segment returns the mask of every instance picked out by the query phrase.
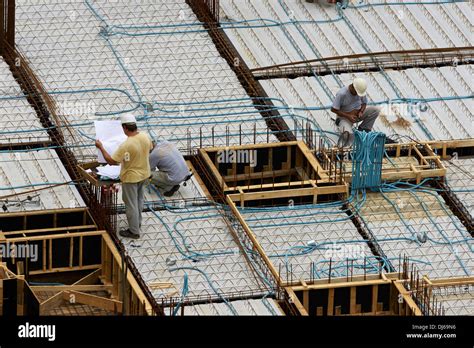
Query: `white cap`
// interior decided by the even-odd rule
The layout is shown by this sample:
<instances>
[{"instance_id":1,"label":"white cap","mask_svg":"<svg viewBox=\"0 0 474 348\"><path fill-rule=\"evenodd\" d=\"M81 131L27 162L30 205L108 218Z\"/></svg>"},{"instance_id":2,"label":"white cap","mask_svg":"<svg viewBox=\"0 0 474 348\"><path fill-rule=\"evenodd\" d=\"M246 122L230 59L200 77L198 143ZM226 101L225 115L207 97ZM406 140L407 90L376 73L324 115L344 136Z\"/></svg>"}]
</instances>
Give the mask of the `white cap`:
<instances>
[{"instance_id":1,"label":"white cap","mask_svg":"<svg viewBox=\"0 0 474 348\"><path fill-rule=\"evenodd\" d=\"M121 115L120 118L121 124L127 124L136 123L136 119L134 115L132 114L123 114L125 115Z\"/></svg>"},{"instance_id":2,"label":"white cap","mask_svg":"<svg viewBox=\"0 0 474 348\"><path fill-rule=\"evenodd\" d=\"M365 79L361 78L355 78L353 82L353 86L356 91L356 92L358 95L358 96L362 97L366 95L367 86L367 82Z\"/></svg>"}]
</instances>

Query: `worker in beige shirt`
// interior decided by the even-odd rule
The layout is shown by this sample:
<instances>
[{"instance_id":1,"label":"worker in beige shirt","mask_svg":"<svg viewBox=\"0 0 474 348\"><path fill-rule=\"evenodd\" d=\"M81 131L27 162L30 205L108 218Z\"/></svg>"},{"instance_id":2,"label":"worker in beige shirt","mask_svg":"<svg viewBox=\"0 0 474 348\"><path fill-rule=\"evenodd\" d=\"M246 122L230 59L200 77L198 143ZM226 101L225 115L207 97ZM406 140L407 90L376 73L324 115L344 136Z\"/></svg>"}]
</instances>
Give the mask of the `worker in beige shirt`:
<instances>
[{"instance_id":1,"label":"worker in beige shirt","mask_svg":"<svg viewBox=\"0 0 474 348\"><path fill-rule=\"evenodd\" d=\"M128 114L121 116L121 120L123 131L128 137L126 141L122 143L112 156L107 152L99 140L96 141L96 146L102 153L107 163L111 165L121 165L120 178L122 185L122 198L126 208L126 212L129 228L126 230L122 230L118 233L123 237L138 239L140 236L140 232L144 202L144 192L145 186L151 174L149 162L149 154L153 147L152 141L147 134L138 132L136 120L133 115Z\"/></svg>"}]
</instances>

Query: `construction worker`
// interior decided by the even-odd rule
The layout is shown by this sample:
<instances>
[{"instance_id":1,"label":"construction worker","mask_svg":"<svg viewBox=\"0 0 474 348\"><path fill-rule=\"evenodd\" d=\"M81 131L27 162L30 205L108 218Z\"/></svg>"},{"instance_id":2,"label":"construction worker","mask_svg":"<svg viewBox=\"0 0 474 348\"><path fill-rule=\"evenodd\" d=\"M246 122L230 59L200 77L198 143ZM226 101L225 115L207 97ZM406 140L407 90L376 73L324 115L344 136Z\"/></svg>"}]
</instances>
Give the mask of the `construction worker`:
<instances>
[{"instance_id":1,"label":"construction worker","mask_svg":"<svg viewBox=\"0 0 474 348\"><path fill-rule=\"evenodd\" d=\"M179 190L180 184L190 178L191 174L183 156L174 144L164 140L157 143L150 154L150 166L152 170L151 181L152 184L165 191L164 195L168 197L171 196ZM158 172L154 170L158 168Z\"/></svg>"},{"instance_id":2,"label":"construction worker","mask_svg":"<svg viewBox=\"0 0 474 348\"><path fill-rule=\"evenodd\" d=\"M102 153L107 163L111 165L121 165L120 178L122 185L122 198L125 205L129 229L119 231L119 234L123 237L137 239L140 237L140 232L144 202L144 189L151 174L149 162L149 154L153 147L152 141L146 133L138 132L135 116L128 114L120 117L123 130L127 136L127 140L119 146L112 156L106 151L100 140L96 140L96 146Z\"/></svg>"},{"instance_id":3,"label":"construction worker","mask_svg":"<svg viewBox=\"0 0 474 348\"><path fill-rule=\"evenodd\" d=\"M353 141L353 130L354 124L361 122L357 130L370 132L381 111L380 107L372 106L367 106L367 99L366 95L367 87L367 81L362 78L355 78L351 84L340 89L337 93L332 106L331 111L337 115L336 124L339 128L340 135L338 145L341 146L349 146ZM391 139L387 138L387 143L393 142Z\"/></svg>"}]
</instances>

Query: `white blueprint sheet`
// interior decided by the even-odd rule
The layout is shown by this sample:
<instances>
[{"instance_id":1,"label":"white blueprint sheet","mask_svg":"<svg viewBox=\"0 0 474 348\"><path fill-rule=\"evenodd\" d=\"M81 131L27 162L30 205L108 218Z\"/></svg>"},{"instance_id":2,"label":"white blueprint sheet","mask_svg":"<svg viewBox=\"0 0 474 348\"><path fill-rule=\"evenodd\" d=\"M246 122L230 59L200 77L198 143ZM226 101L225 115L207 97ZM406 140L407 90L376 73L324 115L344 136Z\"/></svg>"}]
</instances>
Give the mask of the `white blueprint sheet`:
<instances>
[{"instance_id":1,"label":"white blueprint sheet","mask_svg":"<svg viewBox=\"0 0 474 348\"><path fill-rule=\"evenodd\" d=\"M106 121L95 121L96 139L100 140L108 153L112 156L117 149L127 138L123 131L120 120L108 120ZM101 163L106 163L106 162L100 150L98 150L98 162Z\"/></svg>"}]
</instances>

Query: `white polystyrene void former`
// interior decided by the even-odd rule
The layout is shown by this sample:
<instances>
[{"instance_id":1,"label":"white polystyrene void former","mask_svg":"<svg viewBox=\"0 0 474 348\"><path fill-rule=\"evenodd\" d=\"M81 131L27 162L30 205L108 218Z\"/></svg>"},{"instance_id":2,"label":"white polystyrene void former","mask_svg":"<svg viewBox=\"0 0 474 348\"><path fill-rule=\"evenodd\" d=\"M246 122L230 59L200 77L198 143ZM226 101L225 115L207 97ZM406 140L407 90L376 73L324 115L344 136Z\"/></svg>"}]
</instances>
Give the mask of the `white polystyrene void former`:
<instances>
[{"instance_id":1,"label":"white polystyrene void former","mask_svg":"<svg viewBox=\"0 0 474 348\"><path fill-rule=\"evenodd\" d=\"M185 274L189 276L187 297L206 296L217 298L222 294L245 292L253 292L264 295L266 287L262 280L254 274L233 238L231 232L216 208L209 207L188 207L179 209L170 209L144 213L144 218L141 229L142 233L139 240L122 239L128 253L132 259L145 282L158 300L181 296ZM120 215L120 228L127 228L125 215ZM170 287L154 288L155 283L172 283ZM174 292L177 288L178 294Z\"/></svg>"},{"instance_id":2,"label":"white polystyrene void former","mask_svg":"<svg viewBox=\"0 0 474 348\"><path fill-rule=\"evenodd\" d=\"M79 159L93 157L93 120L116 118L121 112L130 111L139 118L139 128L148 132L155 138L163 138L174 141L183 149L188 146L188 138L192 138L191 146L233 143L253 141L254 125L257 131L257 139L266 139L265 130L267 126L225 60L221 58L213 42L185 1L142 1L118 2L87 0L42 0L17 5L17 46L29 59L33 68L46 88L57 102L60 114L66 117L77 133L76 139L68 139ZM164 23L171 24L172 28L160 28ZM145 24L148 28L135 29ZM232 135L228 140L226 134Z\"/></svg>"},{"instance_id":3,"label":"white polystyrene void former","mask_svg":"<svg viewBox=\"0 0 474 348\"><path fill-rule=\"evenodd\" d=\"M57 186L58 184L69 183L71 180L63 165L54 150L42 150L39 151L0 153L0 207L6 212L69 208L85 207L85 204L75 186L67 184Z\"/></svg>"},{"instance_id":4,"label":"white polystyrene void former","mask_svg":"<svg viewBox=\"0 0 474 348\"><path fill-rule=\"evenodd\" d=\"M462 276L472 276L474 267L474 241L464 225L449 209L441 197L435 192L423 192L419 190L411 191L389 192L382 194L371 193L367 195L367 200L359 212L365 223L386 255L391 260L394 267L398 268L400 259L407 255L421 274L434 278L438 278Z\"/></svg>"},{"instance_id":5,"label":"white polystyrene void former","mask_svg":"<svg viewBox=\"0 0 474 348\"><path fill-rule=\"evenodd\" d=\"M474 159L470 158L464 158L454 159L443 162L447 168L446 180L448 185L466 208L470 215L474 217L474 182L473 178L474 168Z\"/></svg>"},{"instance_id":6,"label":"white polystyrene void former","mask_svg":"<svg viewBox=\"0 0 474 348\"><path fill-rule=\"evenodd\" d=\"M6 62L0 56L0 120L0 144L10 144L31 142L48 141L48 135L41 125L36 115L35 111L30 105L24 96L18 84L15 80Z\"/></svg>"},{"instance_id":7,"label":"white polystyrene void former","mask_svg":"<svg viewBox=\"0 0 474 348\"><path fill-rule=\"evenodd\" d=\"M291 206L284 208L255 208L241 209L241 213L275 268L279 270L281 278L287 281L302 279L306 280L322 278L327 278L331 268L331 277L344 277L351 274L364 274L364 262L366 273L378 273L380 269L377 261L366 242L359 233L347 214L340 209L343 207Z\"/></svg>"},{"instance_id":8,"label":"white polystyrene void former","mask_svg":"<svg viewBox=\"0 0 474 348\"><path fill-rule=\"evenodd\" d=\"M399 50L472 46L473 40L468 29L472 24L472 11L468 3L447 3L428 5L383 4L379 2L369 1L382 6L369 6L366 1L351 3L359 5L346 8L341 16L334 5L329 6L323 1L311 3L293 0L283 1L256 0L248 1L223 0L221 4L223 14L222 21L227 33L248 65L253 68L304 60L353 54ZM452 67L427 69L409 69L405 71L386 71L378 73L336 75L332 76L299 78L293 80L281 79L261 81L269 96L279 99L282 105L289 108L290 113L310 119L322 130L334 131L334 115L328 110L335 94L341 87L350 83L355 76L365 76L369 81L368 97L371 102L383 103L384 111L391 110L391 104L399 111L385 112L389 122L377 122L375 128L392 136L402 135L418 139L456 139L474 137L474 129L468 126L474 121L471 111L473 105L471 99L441 100L452 97L468 97L473 94L469 76L472 76L472 66L458 66L454 61ZM393 123L399 114L408 124ZM304 108L327 108L322 110L298 110ZM287 122L291 124L292 120L288 118Z\"/></svg>"}]
</instances>

